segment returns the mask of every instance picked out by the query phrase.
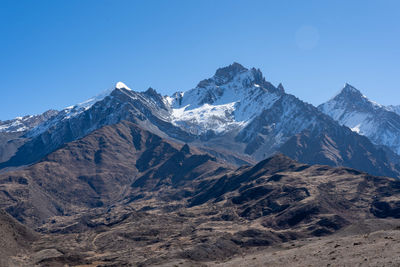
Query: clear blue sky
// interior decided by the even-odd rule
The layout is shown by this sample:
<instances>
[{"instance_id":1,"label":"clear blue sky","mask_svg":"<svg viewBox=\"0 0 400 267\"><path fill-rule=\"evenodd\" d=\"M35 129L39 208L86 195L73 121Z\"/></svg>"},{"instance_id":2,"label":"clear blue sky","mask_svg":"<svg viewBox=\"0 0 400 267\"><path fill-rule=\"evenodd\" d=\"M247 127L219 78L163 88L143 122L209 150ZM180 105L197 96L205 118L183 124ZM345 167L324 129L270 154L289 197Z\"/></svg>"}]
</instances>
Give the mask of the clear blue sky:
<instances>
[{"instance_id":1,"label":"clear blue sky","mask_svg":"<svg viewBox=\"0 0 400 267\"><path fill-rule=\"evenodd\" d=\"M4 120L21 115L39 113L51 108L59 109L84 100L112 86L118 81L122 81L135 90L142 91L151 86L163 94L170 94L175 91L192 89L200 80L212 76L217 68L236 61L247 67L256 67L261 69L268 80L275 84L282 82L287 91L306 101L316 105L330 98L347 82L362 90L368 97L383 104L400 104L400 1L240 1L230 0L175 1L65 0L28 0L1 0L0 8L0 119Z\"/></svg>"}]
</instances>

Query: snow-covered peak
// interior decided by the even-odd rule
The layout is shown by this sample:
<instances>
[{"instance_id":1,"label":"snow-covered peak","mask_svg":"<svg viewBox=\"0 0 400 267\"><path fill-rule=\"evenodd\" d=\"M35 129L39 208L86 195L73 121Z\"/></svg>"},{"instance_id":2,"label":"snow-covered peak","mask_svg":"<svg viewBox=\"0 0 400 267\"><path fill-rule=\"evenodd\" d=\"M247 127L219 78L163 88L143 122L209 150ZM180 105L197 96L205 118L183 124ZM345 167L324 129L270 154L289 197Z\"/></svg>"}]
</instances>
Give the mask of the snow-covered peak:
<instances>
[{"instance_id":1,"label":"snow-covered peak","mask_svg":"<svg viewBox=\"0 0 400 267\"><path fill-rule=\"evenodd\" d=\"M115 88L118 89L124 89L131 90L127 85L122 82L117 82Z\"/></svg>"},{"instance_id":2,"label":"snow-covered peak","mask_svg":"<svg viewBox=\"0 0 400 267\"><path fill-rule=\"evenodd\" d=\"M116 89L125 89L131 91L133 90L129 88L129 87L122 82L117 82L115 86L115 89L113 88L111 88L104 90L95 96L85 101L80 103L73 106L68 107L65 109L79 110L81 110L80 111L89 109L92 105L102 100L108 96L110 96L113 91Z\"/></svg>"},{"instance_id":3,"label":"snow-covered peak","mask_svg":"<svg viewBox=\"0 0 400 267\"><path fill-rule=\"evenodd\" d=\"M327 102L320 105L320 109L326 111L333 108L338 109L339 106L342 109L348 110L367 111L374 109L378 109L383 108L383 106L369 99L357 89L353 86L347 83L346 83L342 90Z\"/></svg>"},{"instance_id":4,"label":"snow-covered peak","mask_svg":"<svg viewBox=\"0 0 400 267\"><path fill-rule=\"evenodd\" d=\"M354 93L361 94L361 92L353 86L348 83L345 83L344 88L343 87L342 92L347 93Z\"/></svg>"},{"instance_id":5,"label":"snow-covered peak","mask_svg":"<svg viewBox=\"0 0 400 267\"><path fill-rule=\"evenodd\" d=\"M283 92L282 88L277 88L265 80L260 70L254 68L248 69L237 63L233 63L233 64L223 68L218 69L212 78L201 81L196 88L190 90L184 93L176 93L170 97L174 99L173 104L173 108L180 108L187 105L189 109L197 108L205 104L216 105L222 105L240 101L255 94L278 94Z\"/></svg>"},{"instance_id":6,"label":"snow-covered peak","mask_svg":"<svg viewBox=\"0 0 400 267\"><path fill-rule=\"evenodd\" d=\"M171 96L166 98L164 102L169 104L173 111L172 115L172 119L175 124L188 128L189 131L196 132L205 132L209 130L217 132L222 132L235 126L243 126L265 109L269 108L275 101L281 97L284 92L283 86L277 88L265 80L260 70L254 68L248 69L237 63L233 64L223 68L218 69L212 78L201 81L195 88L183 93L179 92ZM220 122L219 127L214 124Z\"/></svg>"},{"instance_id":7,"label":"snow-covered peak","mask_svg":"<svg viewBox=\"0 0 400 267\"><path fill-rule=\"evenodd\" d=\"M358 134L367 136L372 141L376 144L385 145L393 149L396 153L400 154L400 116L392 112L396 112L395 108L387 107L370 100L358 90L349 84L346 84L339 94L327 102L320 105L319 110L328 115L341 124L346 126Z\"/></svg>"},{"instance_id":8,"label":"snow-covered peak","mask_svg":"<svg viewBox=\"0 0 400 267\"><path fill-rule=\"evenodd\" d=\"M364 97L362 93L357 89L353 86L347 83L345 83L345 84L341 90L333 97L330 100L346 99L353 98L360 98Z\"/></svg>"}]
</instances>

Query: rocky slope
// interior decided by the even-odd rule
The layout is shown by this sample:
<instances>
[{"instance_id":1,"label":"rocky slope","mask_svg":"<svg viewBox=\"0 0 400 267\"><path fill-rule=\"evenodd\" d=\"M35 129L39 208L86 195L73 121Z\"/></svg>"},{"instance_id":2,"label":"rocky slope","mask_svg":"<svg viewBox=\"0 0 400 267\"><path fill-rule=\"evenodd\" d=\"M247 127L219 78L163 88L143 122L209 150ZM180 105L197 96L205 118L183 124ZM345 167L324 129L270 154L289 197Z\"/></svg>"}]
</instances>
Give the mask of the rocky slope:
<instances>
[{"instance_id":1,"label":"rocky slope","mask_svg":"<svg viewBox=\"0 0 400 267\"><path fill-rule=\"evenodd\" d=\"M390 177L399 177L399 170L400 168L397 154L388 149L376 147L365 137L355 134L348 128L338 131L333 127L326 125L323 131L317 128L310 131L306 130L292 137L284 144L279 149L279 151L301 162L312 164L324 164L332 166L351 166L354 168L368 172L375 175L380 175L384 174Z\"/></svg>"},{"instance_id":2,"label":"rocky slope","mask_svg":"<svg viewBox=\"0 0 400 267\"><path fill-rule=\"evenodd\" d=\"M317 165L313 166L298 163L282 155L277 155L254 166L245 166L235 170L221 169L205 176L191 176L186 182L173 185L172 178L169 183L154 182L155 175L148 179L150 183L141 188L142 197L134 190L143 183L134 185L132 191L127 190L117 202L106 202L101 206L86 207L76 204L80 201L87 203L86 194L77 194L72 200L76 209L67 214L57 213L36 228L41 232L39 239L32 244L32 252L28 255L21 253L14 259L28 266L35 264L42 266L86 265L123 266L152 266L162 264L169 266L176 264L187 266L213 265L236 256L253 255L258 258L257 251L264 249L285 253L289 247L300 247L308 242L310 246L319 244L315 238L325 240L329 239L344 245L354 240L358 242L359 236L353 235L367 234L376 230L398 231L400 214L400 181L391 178L377 177L348 168L335 168ZM69 186L75 188L83 187L80 181L71 179ZM175 173L185 172L185 164L174 166ZM110 200L109 192L99 190L99 196ZM387 261L399 262L395 255L385 255ZM177 150L186 154L191 148L184 146ZM59 192L58 199L68 194L68 190ZM319 258L309 254L309 260Z\"/></svg>"},{"instance_id":3,"label":"rocky slope","mask_svg":"<svg viewBox=\"0 0 400 267\"><path fill-rule=\"evenodd\" d=\"M0 266L12 266L11 262L12 262L11 258L19 254L23 254L28 253L30 248L30 244L37 239L39 235L25 226L20 223L12 217L7 213L0 209L0 237L1 241L0 246Z\"/></svg>"},{"instance_id":4,"label":"rocky slope","mask_svg":"<svg viewBox=\"0 0 400 267\"><path fill-rule=\"evenodd\" d=\"M39 115L19 117L12 120L4 121L0 121L0 162L4 162L10 159L23 144L30 140L25 135L28 131L43 123L48 120L57 115L58 112L54 110L49 110L44 113Z\"/></svg>"},{"instance_id":5,"label":"rocky slope","mask_svg":"<svg viewBox=\"0 0 400 267\"><path fill-rule=\"evenodd\" d=\"M336 236L325 239L312 239L299 243L293 242L280 250L276 249L265 250L240 256L228 261L210 265L208 266L230 266L245 267L250 265L255 267L270 266L294 266L298 267L307 266L369 266L373 267L388 266L393 267L397 266L400 261L398 253L399 249L400 231L399 227L391 227L393 228L376 230L365 234L359 234L347 236ZM370 224L375 223L372 220Z\"/></svg>"},{"instance_id":6,"label":"rocky slope","mask_svg":"<svg viewBox=\"0 0 400 267\"><path fill-rule=\"evenodd\" d=\"M146 191L156 190L160 187L166 190L173 191L178 185L182 186L185 182L199 177L212 175L214 172L229 169L231 165L219 163L214 157L183 145L168 141L129 122L122 122L116 125L107 126L95 131L83 138L67 144L45 157L39 162L22 170L8 172L0 175L0 190L1 208L5 208L8 212L29 226L38 226L45 222L51 217L57 215L71 215L85 208L93 208L111 205L126 198L131 199L144 198ZM178 190L176 198L185 192ZM136 191L137 195L132 195L131 191Z\"/></svg>"}]
</instances>

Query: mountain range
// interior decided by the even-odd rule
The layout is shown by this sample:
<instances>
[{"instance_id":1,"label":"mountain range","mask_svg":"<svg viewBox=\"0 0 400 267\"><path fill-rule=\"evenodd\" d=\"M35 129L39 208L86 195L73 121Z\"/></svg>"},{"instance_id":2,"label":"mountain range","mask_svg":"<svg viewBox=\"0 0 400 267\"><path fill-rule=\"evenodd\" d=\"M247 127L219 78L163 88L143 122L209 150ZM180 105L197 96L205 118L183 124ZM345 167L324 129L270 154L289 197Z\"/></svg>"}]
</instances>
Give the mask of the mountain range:
<instances>
[{"instance_id":1,"label":"mountain range","mask_svg":"<svg viewBox=\"0 0 400 267\"><path fill-rule=\"evenodd\" d=\"M349 259L376 260L376 266L398 262L392 254L377 261L374 253L363 253L378 242L395 242L386 249L395 253L400 235L400 162L398 136L399 115L395 106L385 107L369 100L348 83L340 93L326 103L315 107L286 92L282 84L275 86L266 80L260 70L234 63L216 71L214 76L199 82L194 89L164 97L151 88L143 92L134 91L122 82L87 101L58 111L50 110L41 115L22 117L0 123L0 238L6 240L11 246L0 246L0 253L7 261L0 261L0 266L151 266L156 265L173 266L214 265L239 261L265 247L296 253L301 247L327 241L319 249L328 253L319 262L342 265L340 254ZM359 239L364 240L351 243L354 256L341 251L340 246ZM288 261L288 265L296 265L297 254ZM270 255L269 260L278 260L279 256ZM321 240L329 235L334 241Z\"/></svg>"},{"instance_id":2,"label":"mountain range","mask_svg":"<svg viewBox=\"0 0 400 267\"><path fill-rule=\"evenodd\" d=\"M27 124L17 129L11 127L12 123L4 124L0 140L9 147L0 152L0 169L13 168L34 163L67 143L83 137L99 128L126 120L160 136L178 142L188 143L229 162L236 165L248 163L252 164L276 153L283 153L301 162L312 164L325 164L333 166L345 166L362 170L377 175L400 177L399 157L396 148L398 144L397 125L400 121L397 114L386 109L382 111L389 120L375 119L381 123L385 123L384 127L376 127L363 123L359 131L355 130L356 125L346 123L335 114L329 107L336 107L340 104L331 103L337 99L345 99L354 104L348 84L337 97L317 108L300 100L294 96L286 93L281 83L276 87L266 80L260 71L254 68L248 69L237 63L231 65L218 69L213 77L202 81L193 89L175 93L171 96L162 96L151 88L144 92L133 91L120 81L113 90L109 90L83 103L69 107L57 113L53 111L41 115L42 120L35 124ZM366 102L367 106L355 105L360 109L379 108L375 103ZM343 114L350 114L350 110L344 110ZM368 132L363 129L367 127L373 129ZM15 137L15 130L20 134ZM364 99L360 94L360 102Z\"/></svg>"}]
</instances>

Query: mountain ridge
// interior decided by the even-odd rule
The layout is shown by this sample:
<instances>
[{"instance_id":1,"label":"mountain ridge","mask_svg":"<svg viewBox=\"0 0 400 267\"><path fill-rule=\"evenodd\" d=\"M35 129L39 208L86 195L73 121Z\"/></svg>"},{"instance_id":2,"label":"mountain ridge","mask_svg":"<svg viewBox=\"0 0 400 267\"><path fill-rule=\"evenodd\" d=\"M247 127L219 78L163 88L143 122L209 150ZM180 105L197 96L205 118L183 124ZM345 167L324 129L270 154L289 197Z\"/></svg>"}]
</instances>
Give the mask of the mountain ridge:
<instances>
[{"instance_id":1,"label":"mountain ridge","mask_svg":"<svg viewBox=\"0 0 400 267\"><path fill-rule=\"evenodd\" d=\"M226 67L218 69L212 78L201 81L196 87L185 92L178 92L170 96L161 96L153 87L143 92L136 92L120 82L111 90L89 100L61 111L55 116L32 129L25 134L27 138L11 158L0 163L0 168L15 167L34 163L66 143L79 139L104 126L115 124L123 120L129 121L164 138L198 147L216 156L229 160L233 163L257 162L280 151L284 150L294 159L308 163L320 163L357 168L379 175L400 177L400 156L391 154L384 149L369 142L356 133L348 132L347 127L341 125L315 107L302 101L296 97L285 92L281 83L276 87L266 80L260 70L254 68L248 69L236 62ZM307 143L310 150L319 155L315 161L311 154L305 155L302 147ZM344 92L361 95L354 87L347 85ZM299 142L291 143L294 137L303 134L308 137ZM327 146L325 136L329 136L332 145ZM349 147L341 146L342 138L346 138L345 142ZM300 144L294 145L288 153L289 144ZM354 151L358 151L357 160Z\"/></svg>"}]
</instances>

